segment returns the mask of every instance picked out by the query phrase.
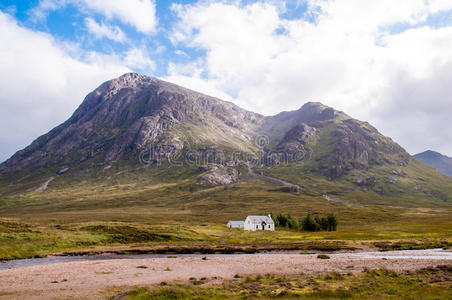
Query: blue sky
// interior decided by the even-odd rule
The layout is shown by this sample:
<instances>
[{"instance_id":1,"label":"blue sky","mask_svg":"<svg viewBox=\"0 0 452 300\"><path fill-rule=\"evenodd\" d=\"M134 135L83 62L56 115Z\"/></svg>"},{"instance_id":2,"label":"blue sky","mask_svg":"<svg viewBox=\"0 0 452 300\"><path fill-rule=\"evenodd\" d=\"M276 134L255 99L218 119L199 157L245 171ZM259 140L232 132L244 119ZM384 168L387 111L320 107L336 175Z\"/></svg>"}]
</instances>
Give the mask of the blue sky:
<instances>
[{"instance_id":1,"label":"blue sky","mask_svg":"<svg viewBox=\"0 0 452 300\"><path fill-rule=\"evenodd\" d=\"M373 124L383 133L391 137L413 154L430 148L452 156L452 125L448 124L452 108L452 16L452 1L448 0L351 0L347 1L325 0L277 0L171 1L137 0L45 0L21 1L3 0L0 4L0 80L0 161L6 159L16 151L26 146L34 139L67 119L82 101L85 95L103 82L130 71L157 77L233 102L242 107L267 115L298 108L308 101L319 101Z\"/></svg>"},{"instance_id":2,"label":"blue sky","mask_svg":"<svg viewBox=\"0 0 452 300\"><path fill-rule=\"evenodd\" d=\"M11 15L15 16L21 25L36 31L45 32L50 34L55 38L61 41L75 42L80 44L80 48L86 51L94 51L108 54L125 52L133 45L140 45L148 51L148 55L153 58L156 65L154 69L135 67L134 69L139 72L155 76L164 76L166 71L166 65L169 60L175 61L179 61L180 57L174 52L177 50L182 50L172 44L168 37L167 32L173 25L176 20L175 13L171 11L172 1L155 1L156 13L158 20L158 27L156 32L149 34L138 31L131 25L114 19L107 21L102 13L82 11L75 1L68 3L55 10L47 12L47 17L43 20L36 20L33 10L39 7L39 0L31 1L22 1L4 0L0 7L3 11L10 12ZM93 38L86 25L86 18L91 18L98 23L108 23L109 26L118 26L123 33L127 36L127 41L121 42L112 40L107 37L99 38ZM198 55L194 50L187 48L182 49L192 59ZM189 4L196 1L178 1L177 3Z\"/></svg>"},{"instance_id":3,"label":"blue sky","mask_svg":"<svg viewBox=\"0 0 452 300\"><path fill-rule=\"evenodd\" d=\"M137 31L134 26L113 18L109 19L102 13L82 9L78 1L68 1L64 4L60 4L56 9L44 10L46 17L42 19L37 19L35 12L43 1L24 1L4 0L0 5L1 10L10 14L16 18L20 25L35 31L46 32L62 42L72 42L79 43L80 48L85 51L93 51L106 54L123 53L135 45L140 45L155 64L154 68L134 66L134 71L153 76L160 77L167 75L167 66L169 62L182 63L195 60L206 53L202 50L180 44L175 45L172 41L169 33L178 21L177 14L171 7L176 3L184 6L197 4L196 0L174 1L155 1L155 17L159 21L154 32L150 33ZM99 24L110 26L116 26L127 36L127 41L117 41L104 37L93 37L86 23L87 18L92 19ZM280 18L290 20L301 18L314 22L312 15L306 15L307 9L307 1L287 1L284 5L284 10L280 12ZM243 7L255 3L256 1L231 2ZM285 30L281 27L278 33L283 34ZM48 2L63 3L66 0Z\"/></svg>"}]
</instances>

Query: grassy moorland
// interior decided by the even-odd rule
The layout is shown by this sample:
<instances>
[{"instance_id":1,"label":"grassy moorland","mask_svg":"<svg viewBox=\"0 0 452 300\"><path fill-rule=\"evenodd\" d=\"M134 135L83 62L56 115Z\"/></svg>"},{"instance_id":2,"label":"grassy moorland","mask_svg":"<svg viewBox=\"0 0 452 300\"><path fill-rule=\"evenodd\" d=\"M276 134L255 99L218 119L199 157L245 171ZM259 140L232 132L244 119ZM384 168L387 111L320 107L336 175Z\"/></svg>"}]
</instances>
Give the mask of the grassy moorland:
<instances>
[{"instance_id":1,"label":"grassy moorland","mask_svg":"<svg viewBox=\"0 0 452 300\"><path fill-rule=\"evenodd\" d=\"M401 274L385 270L375 270L354 274L343 275L335 273L312 276L299 275L290 277L284 277L273 275L260 275L253 277L240 278L230 281L226 281L221 284L213 284L205 285L210 280L205 278L202 280L194 278L189 285L178 284L164 285L149 288L145 287L138 287L119 294L119 299L139 300L152 299L258 299L266 298L293 299L297 298L308 299L450 299L451 293L450 289L452 272L452 268L444 266L444 268L432 268Z\"/></svg>"},{"instance_id":2,"label":"grassy moorland","mask_svg":"<svg viewBox=\"0 0 452 300\"><path fill-rule=\"evenodd\" d=\"M36 191L18 181L13 185L1 185L0 195L0 259L10 259L43 256L53 253L110 251L119 252L191 252L224 252L233 251L252 252L265 249L332 250L344 248L377 247L384 249L404 249L428 247L449 247L452 240L452 206L448 198L441 200L429 197L434 191L448 185L447 178L431 184L429 178L418 179L419 182L410 183L411 178L417 178L415 165L404 169L409 176L390 186L378 181L376 187L383 187L384 191L356 186L345 179L330 181L319 175L295 171L291 173L281 167L271 170L269 175L285 179L303 186L301 194L288 193L284 188L262 178L250 178L229 186L203 187L196 184L197 168L178 168L165 166L124 171L117 169L87 173L79 177L68 175L58 176L45 191ZM289 213L297 220L308 213L325 215L333 212L339 219L338 231L332 232L303 232L281 228L274 232L246 232L239 230L229 230L224 227L228 220L244 220L247 215ZM372 172L382 172L379 168Z\"/></svg>"}]
</instances>

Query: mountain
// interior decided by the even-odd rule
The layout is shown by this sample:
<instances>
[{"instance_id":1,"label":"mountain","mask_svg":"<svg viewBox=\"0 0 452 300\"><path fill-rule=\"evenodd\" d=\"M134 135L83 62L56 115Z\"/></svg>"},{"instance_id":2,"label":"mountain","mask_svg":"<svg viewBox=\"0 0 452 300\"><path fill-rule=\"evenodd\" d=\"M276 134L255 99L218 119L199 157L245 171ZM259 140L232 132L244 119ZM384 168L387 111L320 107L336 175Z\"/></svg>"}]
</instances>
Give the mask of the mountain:
<instances>
[{"instance_id":1,"label":"mountain","mask_svg":"<svg viewBox=\"0 0 452 300\"><path fill-rule=\"evenodd\" d=\"M132 173L137 175L134 180L142 180L145 173L153 180L151 185L158 181L174 182L181 188L185 185L189 191L244 182L264 181L271 185L282 185L309 194L335 193L339 195L362 195L371 193L373 198L391 202L388 197L405 197L407 202L427 198L431 201L449 201L452 197L448 188L452 182L433 172L431 168L415 160L400 146L389 138L382 135L370 124L352 118L344 113L316 102L308 102L295 111L282 112L274 116L265 116L245 110L232 103L215 98L155 78L129 73L103 84L88 95L70 118L44 135L0 165L0 193L12 195L20 192L53 189L62 189L80 182L89 185L113 180L131 180Z\"/></svg>"},{"instance_id":2,"label":"mountain","mask_svg":"<svg viewBox=\"0 0 452 300\"><path fill-rule=\"evenodd\" d=\"M179 152L212 149L217 155L219 151L228 154L238 150L257 156L260 149L264 146L267 154L270 150L288 151L298 150L305 160L305 153L317 155L312 148L326 139L331 151L316 159L325 160L321 168L328 177L332 179L339 177L352 168L365 168L370 165L387 163L402 165L408 162L409 156L401 147L381 135L369 124L352 119L343 113L317 103L307 103L298 110L267 117L247 111L233 104L186 89L164 81L134 73L130 73L105 83L88 95L80 106L68 120L34 141L31 145L15 154L0 167L4 171L18 170L29 168L78 165L87 161L95 161L98 166L105 166L122 159L129 155L135 155L152 145L157 152L153 154L160 159L167 159ZM257 138L263 138L264 145L257 144Z\"/></svg>"},{"instance_id":3,"label":"mountain","mask_svg":"<svg viewBox=\"0 0 452 300\"><path fill-rule=\"evenodd\" d=\"M225 143L235 148L248 145L252 135L262 116L244 110L232 104L156 79L134 73L130 73L105 83L88 95L80 106L68 120L34 141L31 145L15 154L1 166L3 170L18 170L30 167L42 167L78 164L96 158L96 164L108 164L145 148L151 144L157 144L162 148L160 151L164 158L183 148L185 141L199 145L204 143L217 144Z\"/></svg>"},{"instance_id":4,"label":"mountain","mask_svg":"<svg viewBox=\"0 0 452 300\"><path fill-rule=\"evenodd\" d=\"M434 151L429 150L415 155L413 157L420 161L425 163L435 168L440 172L444 174L452 177L452 158L446 156Z\"/></svg>"}]
</instances>

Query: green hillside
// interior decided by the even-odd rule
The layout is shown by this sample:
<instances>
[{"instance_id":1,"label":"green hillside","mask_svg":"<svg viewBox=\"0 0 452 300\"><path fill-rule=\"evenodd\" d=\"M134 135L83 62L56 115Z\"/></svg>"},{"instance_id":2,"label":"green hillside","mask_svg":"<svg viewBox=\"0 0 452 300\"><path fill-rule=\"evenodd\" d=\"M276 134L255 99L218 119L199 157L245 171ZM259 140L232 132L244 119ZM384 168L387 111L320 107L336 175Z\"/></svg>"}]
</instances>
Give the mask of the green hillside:
<instances>
[{"instance_id":1,"label":"green hillside","mask_svg":"<svg viewBox=\"0 0 452 300\"><path fill-rule=\"evenodd\" d=\"M114 170L77 181L61 175L45 191L15 193L1 196L0 258L24 257L66 251L103 251L107 249L151 249L171 245L190 248L209 247L287 247L294 244L299 249L320 249L331 244L332 248L373 246L378 241L412 243L428 246L448 245L452 240L452 209L448 201L438 202L424 197L426 190L410 193L403 192L404 185L410 185L410 180L398 183L390 189L384 186L385 196L349 182L347 177L331 182L321 175L313 174L308 176L295 173L296 168L282 167L272 169L268 174L300 183L303 187L301 194L293 194L263 177L246 180L226 186L204 187L198 185L196 178L199 171L195 168L179 168L167 166L157 168L145 168L116 175ZM225 225L229 219L239 220L253 214L289 213L296 219L303 217L306 213L321 214L335 213L339 220L338 231L313 233L279 229L275 232L261 232L253 233L226 230ZM403 169L415 175L418 164ZM441 181L432 189L441 188ZM426 182L422 188L429 187ZM292 176L286 169L292 170ZM323 196L328 195L329 201Z\"/></svg>"},{"instance_id":2,"label":"green hillside","mask_svg":"<svg viewBox=\"0 0 452 300\"><path fill-rule=\"evenodd\" d=\"M433 168L414 159L399 145L370 125L319 103L306 103L298 110L267 117L244 110L237 106L160 80L132 73L105 83L88 95L72 117L0 165L0 258L19 258L65 251L89 251L153 249L178 245L187 249L241 247L247 251L270 248L331 249L395 244L398 248L448 246L452 239L452 178L439 173ZM275 232L247 232L226 230L227 220L244 220L248 214L289 214L297 221L308 213L315 215L335 214L339 221L338 231L312 233L280 228Z\"/></svg>"}]
</instances>

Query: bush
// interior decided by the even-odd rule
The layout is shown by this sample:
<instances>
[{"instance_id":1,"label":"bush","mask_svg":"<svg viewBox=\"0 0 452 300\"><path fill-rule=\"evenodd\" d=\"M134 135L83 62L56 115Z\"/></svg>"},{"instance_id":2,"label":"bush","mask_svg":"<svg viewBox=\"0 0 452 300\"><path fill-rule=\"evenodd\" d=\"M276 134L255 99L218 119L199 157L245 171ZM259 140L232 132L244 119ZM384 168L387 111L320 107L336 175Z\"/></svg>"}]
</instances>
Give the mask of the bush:
<instances>
[{"instance_id":1,"label":"bush","mask_svg":"<svg viewBox=\"0 0 452 300\"><path fill-rule=\"evenodd\" d=\"M329 256L325 254L321 254L316 257L319 259L330 259L330 256Z\"/></svg>"},{"instance_id":2,"label":"bush","mask_svg":"<svg viewBox=\"0 0 452 300\"><path fill-rule=\"evenodd\" d=\"M148 267L144 265L140 265L135 268L138 268L147 269Z\"/></svg>"}]
</instances>

